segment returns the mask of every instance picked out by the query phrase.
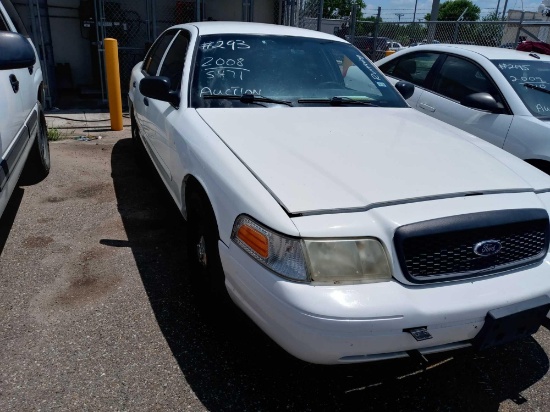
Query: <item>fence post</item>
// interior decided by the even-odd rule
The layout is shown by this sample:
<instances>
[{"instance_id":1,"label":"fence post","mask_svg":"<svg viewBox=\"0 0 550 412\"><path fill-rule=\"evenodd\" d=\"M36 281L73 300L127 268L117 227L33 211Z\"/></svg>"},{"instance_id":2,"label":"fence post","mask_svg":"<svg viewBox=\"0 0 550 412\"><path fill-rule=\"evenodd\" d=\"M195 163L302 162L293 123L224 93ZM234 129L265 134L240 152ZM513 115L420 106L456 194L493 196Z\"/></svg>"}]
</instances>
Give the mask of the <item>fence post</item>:
<instances>
[{"instance_id":1,"label":"fence post","mask_svg":"<svg viewBox=\"0 0 550 412\"><path fill-rule=\"evenodd\" d=\"M452 43L455 44L457 43L458 34L459 30L459 24L458 20L455 24L455 27L453 37Z\"/></svg>"},{"instance_id":2,"label":"fence post","mask_svg":"<svg viewBox=\"0 0 550 412\"><path fill-rule=\"evenodd\" d=\"M319 0L319 7L317 25L317 31L321 31L322 20L323 16L324 2L324 0Z\"/></svg>"},{"instance_id":3,"label":"fence post","mask_svg":"<svg viewBox=\"0 0 550 412\"><path fill-rule=\"evenodd\" d=\"M107 83L109 106L111 125L111 130L118 131L123 130L122 109L122 104L120 82L120 76L118 56L118 43L116 39L110 38L105 38L104 40L106 72L107 78Z\"/></svg>"},{"instance_id":4,"label":"fence post","mask_svg":"<svg viewBox=\"0 0 550 412\"><path fill-rule=\"evenodd\" d=\"M381 7L379 6L377 11L377 15L375 23L374 36L373 47L371 53L371 60L375 61L377 48L377 40L379 32L379 28L381 12Z\"/></svg>"},{"instance_id":5,"label":"fence post","mask_svg":"<svg viewBox=\"0 0 550 412\"><path fill-rule=\"evenodd\" d=\"M508 0L505 0L505 2L502 12L502 19L500 20L504 21L505 19L505 14L508 3Z\"/></svg>"},{"instance_id":6,"label":"fence post","mask_svg":"<svg viewBox=\"0 0 550 412\"><path fill-rule=\"evenodd\" d=\"M522 12L516 35L514 44L514 48L518 48L517 47L519 41L520 33L522 29L522 25L524 18L525 11L522 11Z\"/></svg>"},{"instance_id":7,"label":"fence post","mask_svg":"<svg viewBox=\"0 0 550 412\"><path fill-rule=\"evenodd\" d=\"M427 43L432 44L435 37L436 28L437 24L439 9L439 0L434 0L432 4L432 8L430 17L430 21L428 27L427 39Z\"/></svg>"},{"instance_id":8,"label":"fence post","mask_svg":"<svg viewBox=\"0 0 550 412\"><path fill-rule=\"evenodd\" d=\"M356 18L357 6L354 2L351 7L350 25L350 29L349 33L350 37L350 43L353 44L355 43L356 20Z\"/></svg>"}]
</instances>

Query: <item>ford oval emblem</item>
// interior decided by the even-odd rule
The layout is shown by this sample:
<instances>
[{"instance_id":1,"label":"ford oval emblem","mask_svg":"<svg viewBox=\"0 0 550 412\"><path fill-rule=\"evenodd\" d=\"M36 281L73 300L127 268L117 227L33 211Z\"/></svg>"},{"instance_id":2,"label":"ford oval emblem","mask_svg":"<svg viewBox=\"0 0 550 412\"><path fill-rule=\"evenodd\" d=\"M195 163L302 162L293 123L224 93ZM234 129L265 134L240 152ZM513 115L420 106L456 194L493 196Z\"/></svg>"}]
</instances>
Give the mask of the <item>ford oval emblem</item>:
<instances>
[{"instance_id":1,"label":"ford oval emblem","mask_svg":"<svg viewBox=\"0 0 550 412\"><path fill-rule=\"evenodd\" d=\"M474 246L473 250L476 255L483 256L490 256L496 254L501 250L502 246L499 240L487 240L478 243Z\"/></svg>"}]
</instances>

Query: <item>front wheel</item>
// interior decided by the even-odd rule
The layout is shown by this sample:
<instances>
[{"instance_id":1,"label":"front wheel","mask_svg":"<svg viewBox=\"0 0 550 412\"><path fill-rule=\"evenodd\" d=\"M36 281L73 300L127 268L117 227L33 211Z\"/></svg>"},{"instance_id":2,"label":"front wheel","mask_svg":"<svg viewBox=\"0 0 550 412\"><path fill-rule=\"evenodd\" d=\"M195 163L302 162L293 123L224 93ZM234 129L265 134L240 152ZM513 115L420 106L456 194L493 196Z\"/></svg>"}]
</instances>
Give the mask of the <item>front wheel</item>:
<instances>
[{"instance_id":1,"label":"front wheel","mask_svg":"<svg viewBox=\"0 0 550 412\"><path fill-rule=\"evenodd\" d=\"M44 113L39 102L38 107L38 127L37 134L29 153L24 170L21 177L21 183L27 185L39 183L47 177L49 173L51 164L50 161L50 154L46 123Z\"/></svg>"},{"instance_id":2,"label":"front wheel","mask_svg":"<svg viewBox=\"0 0 550 412\"><path fill-rule=\"evenodd\" d=\"M187 202L187 253L191 279L197 288L200 295L209 294L203 302L208 304L210 310L215 308L209 303L225 303L228 299L225 283L225 279L218 248L219 233L214 212L206 195L198 191L192 191L188 197Z\"/></svg>"}]
</instances>

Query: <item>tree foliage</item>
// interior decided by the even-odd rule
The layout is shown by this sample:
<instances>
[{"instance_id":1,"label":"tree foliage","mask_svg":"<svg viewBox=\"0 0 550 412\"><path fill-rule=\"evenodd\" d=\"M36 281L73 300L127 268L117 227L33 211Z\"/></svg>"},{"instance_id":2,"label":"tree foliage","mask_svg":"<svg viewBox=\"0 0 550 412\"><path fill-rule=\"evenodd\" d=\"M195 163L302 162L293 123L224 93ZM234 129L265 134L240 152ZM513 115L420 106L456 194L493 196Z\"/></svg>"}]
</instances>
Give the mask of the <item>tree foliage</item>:
<instances>
[{"instance_id":1,"label":"tree foliage","mask_svg":"<svg viewBox=\"0 0 550 412\"><path fill-rule=\"evenodd\" d=\"M467 10L463 17L463 21L478 21L481 9L470 0L450 0L440 5L437 21L457 21L467 7ZM425 21L431 21L431 12L425 15Z\"/></svg>"},{"instance_id":2,"label":"tree foliage","mask_svg":"<svg viewBox=\"0 0 550 412\"><path fill-rule=\"evenodd\" d=\"M383 19L381 17L377 19L377 16L368 16L370 17L365 17L360 20L365 21L375 22L378 21L379 23L383 22Z\"/></svg>"},{"instance_id":3,"label":"tree foliage","mask_svg":"<svg viewBox=\"0 0 550 412\"><path fill-rule=\"evenodd\" d=\"M353 0L324 0L323 9L323 17L326 18L338 19L350 16L353 2ZM363 16L362 11L366 6L363 0L358 0L354 2L357 6L357 11L356 18L361 20Z\"/></svg>"}]
</instances>

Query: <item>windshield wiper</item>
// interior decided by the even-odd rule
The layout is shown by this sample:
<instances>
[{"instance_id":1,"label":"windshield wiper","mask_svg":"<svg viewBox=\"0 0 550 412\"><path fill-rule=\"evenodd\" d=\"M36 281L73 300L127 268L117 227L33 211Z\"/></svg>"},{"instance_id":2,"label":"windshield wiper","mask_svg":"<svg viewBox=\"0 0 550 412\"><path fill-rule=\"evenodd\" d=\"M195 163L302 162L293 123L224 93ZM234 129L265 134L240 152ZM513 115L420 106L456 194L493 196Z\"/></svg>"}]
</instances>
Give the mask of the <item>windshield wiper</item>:
<instances>
[{"instance_id":1,"label":"windshield wiper","mask_svg":"<svg viewBox=\"0 0 550 412\"><path fill-rule=\"evenodd\" d=\"M343 96L335 96L331 98L315 98L299 99L297 103L326 103L335 106L346 105L350 104L365 105L375 107L379 107L379 106L369 101Z\"/></svg>"},{"instance_id":2,"label":"windshield wiper","mask_svg":"<svg viewBox=\"0 0 550 412\"><path fill-rule=\"evenodd\" d=\"M537 84L525 83L523 85L528 88L531 89L540 91L546 93L550 94L550 89L546 89L536 85Z\"/></svg>"},{"instance_id":3,"label":"windshield wiper","mask_svg":"<svg viewBox=\"0 0 550 412\"><path fill-rule=\"evenodd\" d=\"M287 105L292 107L294 105L288 101L275 99L259 95L248 94L244 94L240 96L226 95L206 95L201 98L208 99L217 99L238 100L243 103L247 104L260 103L270 103Z\"/></svg>"}]
</instances>

